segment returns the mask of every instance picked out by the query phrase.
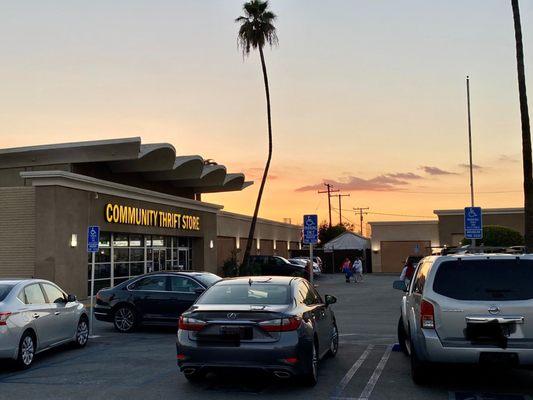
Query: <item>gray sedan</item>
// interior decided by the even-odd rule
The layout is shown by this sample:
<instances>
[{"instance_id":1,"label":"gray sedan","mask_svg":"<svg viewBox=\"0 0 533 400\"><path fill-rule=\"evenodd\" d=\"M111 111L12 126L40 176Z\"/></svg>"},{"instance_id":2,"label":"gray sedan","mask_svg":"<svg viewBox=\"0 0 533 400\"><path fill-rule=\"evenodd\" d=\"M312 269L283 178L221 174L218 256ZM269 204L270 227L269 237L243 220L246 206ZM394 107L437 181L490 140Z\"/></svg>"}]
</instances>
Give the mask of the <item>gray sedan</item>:
<instances>
[{"instance_id":1,"label":"gray sedan","mask_svg":"<svg viewBox=\"0 0 533 400\"><path fill-rule=\"evenodd\" d=\"M89 335L88 315L83 305L76 300L75 296L67 294L53 283L45 280L31 279L16 279L10 280L0 279L0 358L13 359L20 368L29 368L33 362L35 354L62 344L72 342L79 347L84 347L87 343Z\"/></svg>"},{"instance_id":2,"label":"gray sedan","mask_svg":"<svg viewBox=\"0 0 533 400\"><path fill-rule=\"evenodd\" d=\"M180 369L190 381L198 379L206 372L231 368L263 370L283 379L298 376L308 385L316 385L319 360L326 355L335 356L338 349L338 331L331 305L336 302L335 297L326 295L324 300L310 283L303 278L255 276L223 280L210 287L187 312L180 317L177 339L177 358Z\"/></svg>"}]
</instances>

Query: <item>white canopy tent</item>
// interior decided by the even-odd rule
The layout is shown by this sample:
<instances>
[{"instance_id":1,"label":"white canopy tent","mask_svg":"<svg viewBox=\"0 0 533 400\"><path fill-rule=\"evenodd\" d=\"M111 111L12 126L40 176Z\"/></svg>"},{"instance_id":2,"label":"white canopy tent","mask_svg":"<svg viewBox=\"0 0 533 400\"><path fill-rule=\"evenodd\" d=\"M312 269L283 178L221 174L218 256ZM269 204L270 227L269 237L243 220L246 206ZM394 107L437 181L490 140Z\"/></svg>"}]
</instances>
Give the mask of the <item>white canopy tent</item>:
<instances>
[{"instance_id":1,"label":"white canopy tent","mask_svg":"<svg viewBox=\"0 0 533 400\"><path fill-rule=\"evenodd\" d=\"M339 250L365 250L370 248L370 239L367 238L352 232L347 231L328 242L323 245L324 251Z\"/></svg>"}]
</instances>

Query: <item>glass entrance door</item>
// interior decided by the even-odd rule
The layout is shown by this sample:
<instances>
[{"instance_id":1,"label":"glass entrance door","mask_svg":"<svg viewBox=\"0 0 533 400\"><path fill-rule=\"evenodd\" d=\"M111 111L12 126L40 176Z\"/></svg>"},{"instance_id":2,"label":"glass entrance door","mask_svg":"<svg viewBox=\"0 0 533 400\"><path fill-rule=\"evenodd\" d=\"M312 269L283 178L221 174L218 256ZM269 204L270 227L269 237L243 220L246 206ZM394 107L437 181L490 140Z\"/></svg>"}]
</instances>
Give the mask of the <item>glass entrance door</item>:
<instances>
[{"instance_id":1,"label":"glass entrance door","mask_svg":"<svg viewBox=\"0 0 533 400\"><path fill-rule=\"evenodd\" d=\"M165 270L166 250L164 249L154 249L153 252L153 271L160 271Z\"/></svg>"},{"instance_id":2,"label":"glass entrance door","mask_svg":"<svg viewBox=\"0 0 533 400\"><path fill-rule=\"evenodd\" d=\"M178 251L178 269L181 270L188 270L190 269L189 262L189 249L187 248L179 248Z\"/></svg>"}]
</instances>

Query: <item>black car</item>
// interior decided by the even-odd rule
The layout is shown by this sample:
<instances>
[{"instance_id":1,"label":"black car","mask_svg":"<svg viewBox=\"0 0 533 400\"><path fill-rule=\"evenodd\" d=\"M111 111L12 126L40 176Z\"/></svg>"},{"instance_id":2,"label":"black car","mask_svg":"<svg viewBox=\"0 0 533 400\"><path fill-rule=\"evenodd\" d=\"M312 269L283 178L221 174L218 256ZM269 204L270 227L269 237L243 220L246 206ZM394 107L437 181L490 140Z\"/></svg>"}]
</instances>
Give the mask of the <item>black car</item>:
<instances>
[{"instance_id":1,"label":"black car","mask_svg":"<svg viewBox=\"0 0 533 400\"><path fill-rule=\"evenodd\" d=\"M247 266L241 270L241 275L253 275L284 276L303 277L309 280L309 271L301 265L291 263L285 258L280 256L252 255L249 259Z\"/></svg>"},{"instance_id":2,"label":"black car","mask_svg":"<svg viewBox=\"0 0 533 400\"><path fill-rule=\"evenodd\" d=\"M189 310L180 317L177 339L177 364L188 380L199 380L207 372L215 372L234 368L265 371L281 379L300 376L307 385L317 384L317 370L320 359L326 356L336 356L339 336L334 313L331 306L337 299L327 294L323 298L307 280L296 277L253 277L223 279L210 287Z\"/></svg>"},{"instance_id":3,"label":"black car","mask_svg":"<svg viewBox=\"0 0 533 400\"><path fill-rule=\"evenodd\" d=\"M206 289L222 278L214 274L203 272L180 272L164 271L151 273L133 278L114 287L100 290L97 294L94 312L95 318L101 321L113 322L116 329L121 332L130 332L141 324L150 325L171 325L176 326L180 315L191 306Z\"/></svg>"}]
</instances>

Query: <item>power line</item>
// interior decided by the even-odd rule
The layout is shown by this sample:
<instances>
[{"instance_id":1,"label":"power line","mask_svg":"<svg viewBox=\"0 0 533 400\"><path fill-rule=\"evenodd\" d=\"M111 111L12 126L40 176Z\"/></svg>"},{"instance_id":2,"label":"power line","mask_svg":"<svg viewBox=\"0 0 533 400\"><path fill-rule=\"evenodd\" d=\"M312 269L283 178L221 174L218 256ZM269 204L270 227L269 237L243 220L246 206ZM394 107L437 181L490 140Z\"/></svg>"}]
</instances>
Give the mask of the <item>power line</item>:
<instances>
[{"instance_id":1,"label":"power line","mask_svg":"<svg viewBox=\"0 0 533 400\"><path fill-rule=\"evenodd\" d=\"M468 195L471 193L463 192L447 192L425 191L412 191L396 190L398 191L394 191L394 193L417 194L429 194L450 195ZM476 194L498 194L515 193L519 193L524 192L521 190L512 190L508 191L476 191Z\"/></svg>"},{"instance_id":2,"label":"power line","mask_svg":"<svg viewBox=\"0 0 533 400\"><path fill-rule=\"evenodd\" d=\"M363 213L366 214L380 215L389 216L393 216L408 217L427 218L434 218L434 216L424 215L415 215L405 214L391 213L373 212L367 211ZM344 209L341 211L348 211L346 212L353 211L354 210Z\"/></svg>"}]
</instances>

